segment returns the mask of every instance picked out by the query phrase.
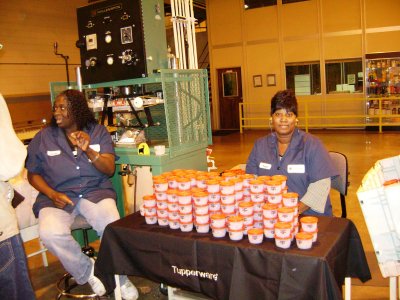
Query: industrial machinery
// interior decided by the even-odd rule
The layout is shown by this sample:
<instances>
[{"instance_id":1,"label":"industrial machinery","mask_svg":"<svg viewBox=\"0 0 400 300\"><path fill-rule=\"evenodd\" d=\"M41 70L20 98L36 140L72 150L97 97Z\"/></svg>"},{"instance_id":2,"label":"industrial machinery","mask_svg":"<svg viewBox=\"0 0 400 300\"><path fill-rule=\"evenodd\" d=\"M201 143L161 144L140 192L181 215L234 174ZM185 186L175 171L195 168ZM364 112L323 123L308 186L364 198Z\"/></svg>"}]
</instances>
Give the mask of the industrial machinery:
<instances>
[{"instance_id":1,"label":"industrial machinery","mask_svg":"<svg viewBox=\"0 0 400 300\"><path fill-rule=\"evenodd\" d=\"M81 63L81 71L83 84L88 84L121 80L144 77L150 77L161 69L167 68L167 50L164 20L164 9L162 0L109 0L94 3L77 9L79 38L76 44L80 49Z\"/></svg>"}]
</instances>

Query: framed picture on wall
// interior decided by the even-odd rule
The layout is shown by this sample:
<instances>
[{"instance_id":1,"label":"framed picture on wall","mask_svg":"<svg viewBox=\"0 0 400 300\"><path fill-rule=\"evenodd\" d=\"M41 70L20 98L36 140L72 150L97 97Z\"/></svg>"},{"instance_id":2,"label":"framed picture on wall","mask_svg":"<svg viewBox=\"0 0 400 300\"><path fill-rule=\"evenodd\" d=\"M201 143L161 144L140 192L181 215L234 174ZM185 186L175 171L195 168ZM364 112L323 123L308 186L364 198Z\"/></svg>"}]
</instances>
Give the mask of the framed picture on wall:
<instances>
[{"instance_id":1,"label":"framed picture on wall","mask_svg":"<svg viewBox=\"0 0 400 300\"><path fill-rule=\"evenodd\" d=\"M276 75L274 74L267 74L267 86L276 86Z\"/></svg>"},{"instance_id":2,"label":"framed picture on wall","mask_svg":"<svg viewBox=\"0 0 400 300\"><path fill-rule=\"evenodd\" d=\"M253 78L253 86L256 87L262 87L262 75L254 75Z\"/></svg>"}]
</instances>

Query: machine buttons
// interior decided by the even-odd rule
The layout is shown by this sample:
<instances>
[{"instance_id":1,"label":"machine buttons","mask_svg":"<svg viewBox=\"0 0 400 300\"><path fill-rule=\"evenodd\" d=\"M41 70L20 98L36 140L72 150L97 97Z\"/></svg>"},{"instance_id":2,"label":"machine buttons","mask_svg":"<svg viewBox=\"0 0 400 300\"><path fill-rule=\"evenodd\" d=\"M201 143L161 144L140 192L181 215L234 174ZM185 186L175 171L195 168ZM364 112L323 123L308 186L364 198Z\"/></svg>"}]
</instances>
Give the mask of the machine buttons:
<instances>
[{"instance_id":1,"label":"machine buttons","mask_svg":"<svg viewBox=\"0 0 400 300\"><path fill-rule=\"evenodd\" d=\"M85 62L86 69L87 68L95 67L97 64L97 59L96 57L92 57L88 59Z\"/></svg>"},{"instance_id":2,"label":"machine buttons","mask_svg":"<svg viewBox=\"0 0 400 300\"><path fill-rule=\"evenodd\" d=\"M113 65L114 61L114 60L112 56L108 56L110 57L107 57L107 64L109 65Z\"/></svg>"},{"instance_id":3,"label":"machine buttons","mask_svg":"<svg viewBox=\"0 0 400 300\"><path fill-rule=\"evenodd\" d=\"M93 50L97 49L97 35L95 34L90 34L86 36L86 46L87 50Z\"/></svg>"},{"instance_id":4,"label":"machine buttons","mask_svg":"<svg viewBox=\"0 0 400 300\"><path fill-rule=\"evenodd\" d=\"M112 37L110 33L109 33L105 35L105 42L109 44L110 42L111 44L112 38Z\"/></svg>"}]
</instances>

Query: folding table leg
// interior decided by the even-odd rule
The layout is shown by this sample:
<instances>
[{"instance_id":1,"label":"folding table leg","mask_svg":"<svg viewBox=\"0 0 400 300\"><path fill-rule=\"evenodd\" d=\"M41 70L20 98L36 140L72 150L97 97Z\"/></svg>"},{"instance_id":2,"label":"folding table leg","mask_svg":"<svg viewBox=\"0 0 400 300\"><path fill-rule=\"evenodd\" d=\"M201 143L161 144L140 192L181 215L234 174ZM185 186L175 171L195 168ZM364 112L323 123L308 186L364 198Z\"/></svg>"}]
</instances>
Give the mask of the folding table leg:
<instances>
[{"instance_id":1,"label":"folding table leg","mask_svg":"<svg viewBox=\"0 0 400 300\"><path fill-rule=\"evenodd\" d=\"M396 300L397 298L396 294L397 288L397 277L391 277L389 278L390 282L389 284L390 292L390 300Z\"/></svg>"},{"instance_id":2,"label":"folding table leg","mask_svg":"<svg viewBox=\"0 0 400 300\"><path fill-rule=\"evenodd\" d=\"M345 287L344 300L350 300L351 298L351 277L346 277L345 280Z\"/></svg>"},{"instance_id":3,"label":"folding table leg","mask_svg":"<svg viewBox=\"0 0 400 300\"><path fill-rule=\"evenodd\" d=\"M122 300L121 292L120 288L120 284L119 275L115 275L115 280L116 286L114 290L114 294L115 300Z\"/></svg>"}]
</instances>

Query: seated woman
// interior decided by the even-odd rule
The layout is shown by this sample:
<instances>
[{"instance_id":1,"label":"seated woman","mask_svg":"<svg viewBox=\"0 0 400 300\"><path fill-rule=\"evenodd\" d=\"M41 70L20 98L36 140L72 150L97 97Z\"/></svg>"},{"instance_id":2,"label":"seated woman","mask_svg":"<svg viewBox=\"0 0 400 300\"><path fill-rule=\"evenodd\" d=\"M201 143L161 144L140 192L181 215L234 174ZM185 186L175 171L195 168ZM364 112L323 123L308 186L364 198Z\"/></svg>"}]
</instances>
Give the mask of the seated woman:
<instances>
[{"instance_id":1,"label":"seated woman","mask_svg":"<svg viewBox=\"0 0 400 300\"><path fill-rule=\"evenodd\" d=\"M40 192L33 206L34 213L39 219L39 234L43 242L50 251L59 258L64 267L75 279L78 284L89 283L95 293L100 296L106 293L103 283L94 275L94 261L81 252L81 248L72 236L70 227L77 215L81 214L101 237L106 225L120 218L116 204L116 195L109 178L115 172L115 154L111 137L104 126L98 124L88 106L83 93L75 90L65 90L56 99L53 108L53 115L50 126L41 130L29 144L26 165L30 184ZM138 291L126 276L121 276L121 291L123 299L138 299Z\"/></svg>"},{"instance_id":2,"label":"seated woman","mask_svg":"<svg viewBox=\"0 0 400 300\"><path fill-rule=\"evenodd\" d=\"M298 112L298 107L297 100L293 92L289 90L284 90L276 93L271 101L271 114L270 123L275 131L257 140L248 158L246 169L246 173L261 175L272 175L279 174L287 176L287 184L289 191L298 193L300 201L299 213L314 215L332 215L332 208L329 196L331 181L331 177L337 176L338 172L334 166L326 149L318 138L301 130L296 127Z\"/></svg>"}]
</instances>

